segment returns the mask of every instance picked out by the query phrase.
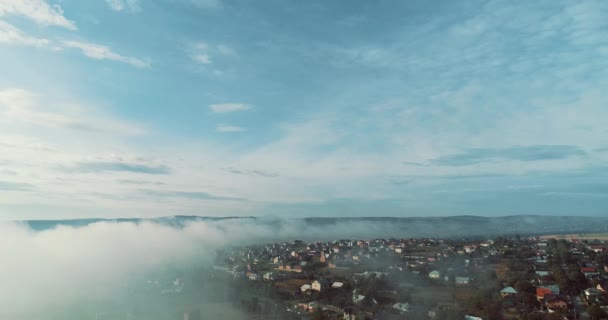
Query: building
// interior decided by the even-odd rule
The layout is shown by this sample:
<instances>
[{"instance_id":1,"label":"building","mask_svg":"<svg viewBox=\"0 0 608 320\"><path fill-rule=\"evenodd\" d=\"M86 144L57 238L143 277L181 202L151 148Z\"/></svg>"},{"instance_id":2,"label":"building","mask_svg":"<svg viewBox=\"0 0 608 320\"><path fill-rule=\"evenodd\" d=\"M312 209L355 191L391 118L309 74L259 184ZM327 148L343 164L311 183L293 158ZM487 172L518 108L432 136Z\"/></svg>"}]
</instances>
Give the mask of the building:
<instances>
[{"instance_id":1,"label":"building","mask_svg":"<svg viewBox=\"0 0 608 320\"><path fill-rule=\"evenodd\" d=\"M536 289L536 293L537 299L539 302L544 299L546 295L552 295L553 293L551 289L546 287L537 287Z\"/></svg>"},{"instance_id":2,"label":"building","mask_svg":"<svg viewBox=\"0 0 608 320\"><path fill-rule=\"evenodd\" d=\"M518 293L517 292L513 287L509 286L501 290L500 293L503 298L514 296Z\"/></svg>"},{"instance_id":3,"label":"building","mask_svg":"<svg viewBox=\"0 0 608 320\"><path fill-rule=\"evenodd\" d=\"M470 278L468 277L455 277L455 284L461 286L465 286L469 285L470 281Z\"/></svg>"},{"instance_id":4,"label":"building","mask_svg":"<svg viewBox=\"0 0 608 320\"><path fill-rule=\"evenodd\" d=\"M441 275L439 271L435 270L429 273L429 278L434 279L440 279Z\"/></svg>"},{"instance_id":5,"label":"building","mask_svg":"<svg viewBox=\"0 0 608 320\"><path fill-rule=\"evenodd\" d=\"M322 279L315 280L312 284L312 290L318 291L320 292L330 287L330 284L328 280L321 278Z\"/></svg>"},{"instance_id":6,"label":"building","mask_svg":"<svg viewBox=\"0 0 608 320\"><path fill-rule=\"evenodd\" d=\"M595 276L599 276L599 274L600 274L596 268L592 267L584 267L580 270L587 278Z\"/></svg>"},{"instance_id":7,"label":"building","mask_svg":"<svg viewBox=\"0 0 608 320\"><path fill-rule=\"evenodd\" d=\"M565 310L568 306L567 302L565 300L558 297L553 297L544 302L546 303L546 307L551 310Z\"/></svg>"}]
</instances>

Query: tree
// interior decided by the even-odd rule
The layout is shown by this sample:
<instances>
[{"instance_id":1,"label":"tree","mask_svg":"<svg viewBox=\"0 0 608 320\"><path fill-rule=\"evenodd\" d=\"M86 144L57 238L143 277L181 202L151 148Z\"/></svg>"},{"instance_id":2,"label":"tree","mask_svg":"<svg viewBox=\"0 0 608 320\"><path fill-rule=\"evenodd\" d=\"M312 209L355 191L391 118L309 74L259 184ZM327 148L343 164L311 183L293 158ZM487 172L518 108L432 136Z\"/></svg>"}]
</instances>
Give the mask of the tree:
<instances>
[{"instance_id":1,"label":"tree","mask_svg":"<svg viewBox=\"0 0 608 320\"><path fill-rule=\"evenodd\" d=\"M517 280L519 281L515 282L514 287L517 291L518 292L522 293L525 292L530 292L530 293L534 292L534 288L529 280Z\"/></svg>"},{"instance_id":2,"label":"tree","mask_svg":"<svg viewBox=\"0 0 608 320\"><path fill-rule=\"evenodd\" d=\"M563 320L565 315L563 313L559 312L555 312L553 313L549 313L547 316L546 320Z\"/></svg>"},{"instance_id":3,"label":"tree","mask_svg":"<svg viewBox=\"0 0 608 320\"><path fill-rule=\"evenodd\" d=\"M607 316L606 312L603 310L597 305L593 304L594 305L590 305L587 309L587 311L592 320L598 320L605 319Z\"/></svg>"},{"instance_id":4,"label":"tree","mask_svg":"<svg viewBox=\"0 0 608 320\"><path fill-rule=\"evenodd\" d=\"M517 301L528 309L532 309L536 307L538 302L536 296L530 292L522 291L523 292L518 292L517 297Z\"/></svg>"},{"instance_id":5,"label":"tree","mask_svg":"<svg viewBox=\"0 0 608 320\"><path fill-rule=\"evenodd\" d=\"M521 319L524 320L545 320L544 314L540 313L531 313L529 314L527 313L523 315Z\"/></svg>"}]
</instances>

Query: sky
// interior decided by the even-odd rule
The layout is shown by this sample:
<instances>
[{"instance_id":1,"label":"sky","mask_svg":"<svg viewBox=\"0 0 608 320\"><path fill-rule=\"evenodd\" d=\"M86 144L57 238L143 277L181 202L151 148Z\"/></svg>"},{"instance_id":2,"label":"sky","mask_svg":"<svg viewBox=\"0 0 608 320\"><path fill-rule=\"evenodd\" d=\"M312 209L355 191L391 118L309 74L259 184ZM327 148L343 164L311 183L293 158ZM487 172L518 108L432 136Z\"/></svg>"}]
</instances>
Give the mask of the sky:
<instances>
[{"instance_id":1,"label":"sky","mask_svg":"<svg viewBox=\"0 0 608 320\"><path fill-rule=\"evenodd\" d=\"M545 214L550 215L603 215L608 209L608 10L607 1L384 1L109 0L0 0L0 220L137 217L179 215L228 216L416 216Z\"/></svg>"}]
</instances>

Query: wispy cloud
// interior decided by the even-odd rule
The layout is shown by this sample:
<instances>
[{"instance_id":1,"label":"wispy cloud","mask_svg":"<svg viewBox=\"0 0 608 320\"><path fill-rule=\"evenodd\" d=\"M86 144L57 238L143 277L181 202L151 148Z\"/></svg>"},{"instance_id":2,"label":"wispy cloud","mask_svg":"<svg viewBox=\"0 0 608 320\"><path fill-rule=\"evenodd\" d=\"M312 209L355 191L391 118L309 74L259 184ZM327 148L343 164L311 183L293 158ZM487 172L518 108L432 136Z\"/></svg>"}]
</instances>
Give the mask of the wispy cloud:
<instances>
[{"instance_id":1,"label":"wispy cloud","mask_svg":"<svg viewBox=\"0 0 608 320\"><path fill-rule=\"evenodd\" d=\"M212 9L221 7L221 0L184 0L188 2L199 8L206 9Z\"/></svg>"},{"instance_id":2,"label":"wispy cloud","mask_svg":"<svg viewBox=\"0 0 608 320\"><path fill-rule=\"evenodd\" d=\"M121 184L132 185L165 185L165 183L157 181L153 181L135 180L125 179L121 179L116 181Z\"/></svg>"},{"instance_id":3,"label":"wispy cloud","mask_svg":"<svg viewBox=\"0 0 608 320\"><path fill-rule=\"evenodd\" d=\"M195 62L206 65L208 65L212 63L211 59L209 55L204 53L200 53L193 55L192 58Z\"/></svg>"},{"instance_id":4,"label":"wispy cloud","mask_svg":"<svg viewBox=\"0 0 608 320\"><path fill-rule=\"evenodd\" d=\"M521 146L498 149L480 148L470 149L462 153L450 155L442 156L433 160L432 163L437 165L454 166L460 166L476 164L483 162L497 160L537 161L546 160L556 160L563 159L575 156L582 156L586 153L579 148L574 146L552 145L538 145L534 146Z\"/></svg>"},{"instance_id":5,"label":"wispy cloud","mask_svg":"<svg viewBox=\"0 0 608 320\"><path fill-rule=\"evenodd\" d=\"M215 195L204 192L180 191L172 191L154 190L142 189L141 191L146 194L157 197L161 197L184 198L198 200L205 200L228 201L245 201L248 199L238 197L234 197L220 196Z\"/></svg>"},{"instance_id":6,"label":"wispy cloud","mask_svg":"<svg viewBox=\"0 0 608 320\"><path fill-rule=\"evenodd\" d=\"M70 107L65 109L59 108L55 108L55 105L48 102L43 103L35 93L19 88L10 88L6 89L0 89L0 122L7 121L13 124L16 122L31 124L42 127L60 128L72 130L92 132L108 132L135 135L143 134L145 131L133 125L99 115L93 116L84 116L84 114L91 114L92 109L68 103ZM67 103L61 102L62 105Z\"/></svg>"},{"instance_id":7,"label":"wispy cloud","mask_svg":"<svg viewBox=\"0 0 608 320\"><path fill-rule=\"evenodd\" d=\"M139 68L146 68L150 67L150 63L141 59L132 57L126 56L121 55L112 51L112 49L106 46L92 43L77 41L64 40L62 43L65 47L70 48L78 49L86 56L94 59L101 60L110 60L114 61L123 62Z\"/></svg>"},{"instance_id":8,"label":"wispy cloud","mask_svg":"<svg viewBox=\"0 0 608 320\"><path fill-rule=\"evenodd\" d=\"M236 56L236 52L229 46L222 44L209 44L200 40L199 42L190 43L186 49L187 53L191 60L195 62L201 69L216 75L218 76L223 75L228 67L227 63L229 62L228 58Z\"/></svg>"},{"instance_id":9,"label":"wispy cloud","mask_svg":"<svg viewBox=\"0 0 608 320\"><path fill-rule=\"evenodd\" d=\"M80 50L87 57L98 60L111 60L126 63L139 68L146 68L150 67L150 63L141 59L121 55L115 52L110 48L103 45L85 42L68 40L56 41L44 38L40 38L28 35L15 26L4 21L0 20L0 44L18 45L49 48L55 50L59 50L67 48L71 48Z\"/></svg>"},{"instance_id":10,"label":"wispy cloud","mask_svg":"<svg viewBox=\"0 0 608 320\"><path fill-rule=\"evenodd\" d=\"M87 172L127 172L147 174L168 174L171 172L170 168L164 165L151 165L135 163L121 162L115 161L117 162L84 162L80 163L75 167L76 171Z\"/></svg>"},{"instance_id":11,"label":"wispy cloud","mask_svg":"<svg viewBox=\"0 0 608 320\"><path fill-rule=\"evenodd\" d=\"M77 30L75 23L64 17L62 8L58 5L51 6L45 0L0 0L0 17L7 15L17 15L25 17L41 25L50 26L57 26L72 30Z\"/></svg>"},{"instance_id":12,"label":"wispy cloud","mask_svg":"<svg viewBox=\"0 0 608 320\"><path fill-rule=\"evenodd\" d=\"M3 181L0 180L0 190L5 191L32 191L34 188L34 186L30 184L13 182Z\"/></svg>"},{"instance_id":13,"label":"wispy cloud","mask_svg":"<svg viewBox=\"0 0 608 320\"><path fill-rule=\"evenodd\" d=\"M277 173L260 170L252 170L236 168L232 167L227 167L229 168L222 168L222 170L235 174L243 175L258 176L262 177L271 178L279 177L279 174Z\"/></svg>"},{"instance_id":14,"label":"wispy cloud","mask_svg":"<svg viewBox=\"0 0 608 320\"><path fill-rule=\"evenodd\" d=\"M208 107L214 112L217 113L227 113L232 112L249 110L251 108L249 105L240 103L227 103L223 104L213 104Z\"/></svg>"},{"instance_id":15,"label":"wispy cloud","mask_svg":"<svg viewBox=\"0 0 608 320\"><path fill-rule=\"evenodd\" d=\"M219 124L216 128L216 132L227 133L242 132L247 130L246 128L238 126L228 125L223 124Z\"/></svg>"},{"instance_id":16,"label":"wispy cloud","mask_svg":"<svg viewBox=\"0 0 608 320\"><path fill-rule=\"evenodd\" d=\"M399 186L408 185L412 183L412 179L404 179L394 178L390 180L390 182L391 184Z\"/></svg>"},{"instance_id":17,"label":"wispy cloud","mask_svg":"<svg viewBox=\"0 0 608 320\"><path fill-rule=\"evenodd\" d=\"M106 0L106 2L111 9L115 11L129 11L134 12L139 11L141 10L140 1L138 0Z\"/></svg>"},{"instance_id":18,"label":"wispy cloud","mask_svg":"<svg viewBox=\"0 0 608 320\"><path fill-rule=\"evenodd\" d=\"M236 52L231 48L225 45L218 45L217 47L217 51L221 54L223 55L232 56L236 55Z\"/></svg>"},{"instance_id":19,"label":"wispy cloud","mask_svg":"<svg viewBox=\"0 0 608 320\"><path fill-rule=\"evenodd\" d=\"M4 21L0 20L0 43L20 45L40 47L47 46L52 42L48 39L32 37L24 33L16 27Z\"/></svg>"}]
</instances>

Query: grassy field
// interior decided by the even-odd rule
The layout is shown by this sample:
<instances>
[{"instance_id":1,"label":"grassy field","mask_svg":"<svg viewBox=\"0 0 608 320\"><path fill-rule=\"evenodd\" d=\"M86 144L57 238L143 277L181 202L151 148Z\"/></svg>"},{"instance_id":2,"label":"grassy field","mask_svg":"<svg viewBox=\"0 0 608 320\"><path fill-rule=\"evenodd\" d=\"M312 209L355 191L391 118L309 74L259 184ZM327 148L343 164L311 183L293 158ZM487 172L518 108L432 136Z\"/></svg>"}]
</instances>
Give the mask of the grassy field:
<instances>
[{"instance_id":1,"label":"grassy field","mask_svg":"<svg viewBox=\"0 0 608 320\"><path fill-rule=\"evenodd\" d=\"M507 272L509 270L506 264L507 263L499 263L495 265L495 269L497 276L500 280L504 280Z\"/></svg>"},{"instance_id":2,"label":"grassy field","mask_svg":"<svg viewBox=\"0 0 608 320\"><path fill-rule=\"evenodd\" d=\"M284 290L288 292L293 292L299 290L302 285L306 284L310 284L314 281L312 280L300 279L288 279L290 280L282 281L276 281L274 284L275 287L279 289Z\"/></svg>"},{"instance_id":3,"label":"grassy field","mask_svg":"<svg viewBox=\"0 0 608 320\"><path fill-rule=\"evenodd\" d=\"M553 235L549 235L543 236L540 238L545 239L549 239L553 238L558 239L566 239L570 240L574 239L585 240L608 240L608 233L590 233L586 234L571 234Z\"/></svg>"}]
</instances>

